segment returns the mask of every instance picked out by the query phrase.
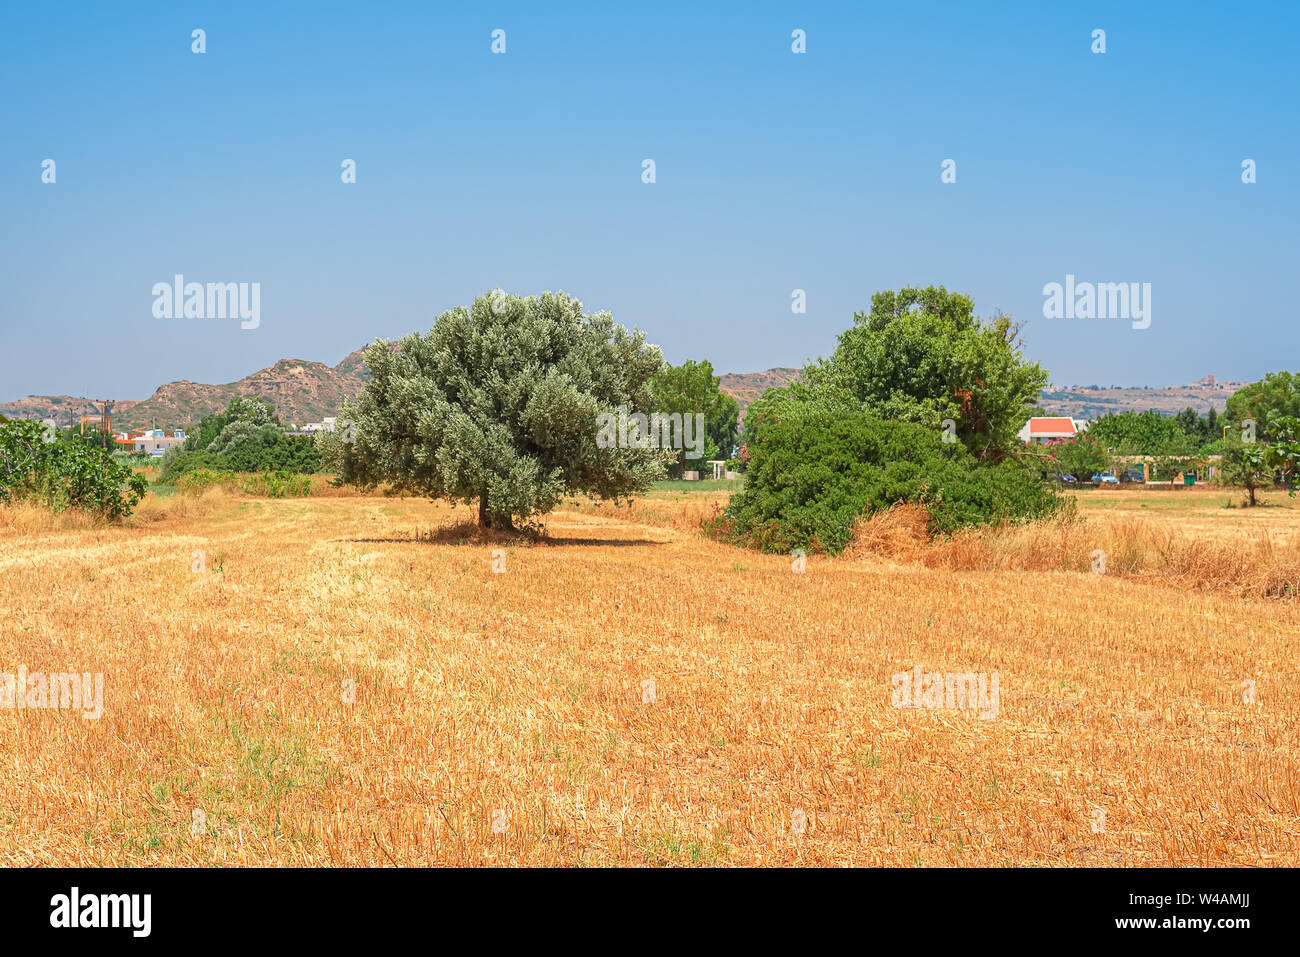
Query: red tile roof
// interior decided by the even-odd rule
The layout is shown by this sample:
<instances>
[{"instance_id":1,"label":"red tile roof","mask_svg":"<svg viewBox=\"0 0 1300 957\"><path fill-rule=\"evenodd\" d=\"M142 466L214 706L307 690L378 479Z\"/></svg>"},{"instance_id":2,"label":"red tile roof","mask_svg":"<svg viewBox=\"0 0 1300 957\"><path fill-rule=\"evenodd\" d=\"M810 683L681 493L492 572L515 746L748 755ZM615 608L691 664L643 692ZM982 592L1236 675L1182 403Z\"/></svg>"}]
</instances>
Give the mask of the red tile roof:
<instances>
[{"instance_id":1,"label":"red tile roof","mask_svg":"<svg viewBox=\"0 0 1300 957\"><path fill-rule=\"evenodd\" d=\"M1034 417L1029 420L1029 427L1030 435L1055 434L1075 434L1076 430L1072 420L1067 417Z\"/></svg>"}]
</instances>

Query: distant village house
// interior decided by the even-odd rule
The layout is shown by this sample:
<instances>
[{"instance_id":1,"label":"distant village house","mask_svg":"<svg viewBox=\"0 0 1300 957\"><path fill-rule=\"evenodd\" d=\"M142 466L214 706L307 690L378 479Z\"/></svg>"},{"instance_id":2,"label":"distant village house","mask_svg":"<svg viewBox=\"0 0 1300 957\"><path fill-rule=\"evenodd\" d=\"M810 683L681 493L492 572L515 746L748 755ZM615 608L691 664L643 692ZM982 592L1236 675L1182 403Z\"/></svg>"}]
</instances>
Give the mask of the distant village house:
<instances>
[{"instance_id":1,"label":"distant village house","mask_svg":"<svg viewBox=\"0 0 1300 957\"><path fill-rule=\"evenodd\" d=\"M185 441L186 435L183 429L168 433L160 429L148 429L116 434L115 441L122 451L161 456L170 448Z\"/></svg>"},{"instance_id":2,"label":"distant village house","mask_svg":"<svg viewBox=\"0 0 1300 957\"><path fill-rule=\"evenodd\" d=\"M1046 445L1054 445L1068 442L1087 429L1088 421L1064 417L1031 417L1018 434L1019 438L1027 444Z\"/></svg>"}]
</instances>

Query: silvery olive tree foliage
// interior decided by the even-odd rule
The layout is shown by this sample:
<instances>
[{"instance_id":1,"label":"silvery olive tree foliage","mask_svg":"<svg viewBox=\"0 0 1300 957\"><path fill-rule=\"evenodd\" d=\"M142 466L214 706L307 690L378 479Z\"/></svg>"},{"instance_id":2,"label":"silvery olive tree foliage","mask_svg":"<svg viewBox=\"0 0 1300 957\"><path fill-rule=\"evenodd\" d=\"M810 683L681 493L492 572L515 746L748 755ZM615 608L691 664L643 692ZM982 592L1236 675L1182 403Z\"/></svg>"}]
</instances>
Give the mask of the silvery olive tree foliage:
<instances>
[{"instance_id":1,"label":"silvery olive tree foliage","mask_svg":"<svg viewBox=\"0 0 1300 957\"><path fill-rule=\"evenodd\" d=\"M319 437L324 465L336 473L338 483L370 489L384 483L396 490L478 504L482 527L511 529L515 522L551 510L567 495L579 491L615 501L643 492L664 473L665 453L653 448L597 446L597 416L623 407L647 413L653 408L650 381L663 364L659 347L645 344L644 335L618 326L607 311L584 316L581 302L559 292L526 298L497 291L476 298L470 309L458 307L439 315L428 334L412 334L394 345L376 341L364 354L370 379L356 400L345 403L339 414L340 431Z\"/></svg>"}]
</instances>

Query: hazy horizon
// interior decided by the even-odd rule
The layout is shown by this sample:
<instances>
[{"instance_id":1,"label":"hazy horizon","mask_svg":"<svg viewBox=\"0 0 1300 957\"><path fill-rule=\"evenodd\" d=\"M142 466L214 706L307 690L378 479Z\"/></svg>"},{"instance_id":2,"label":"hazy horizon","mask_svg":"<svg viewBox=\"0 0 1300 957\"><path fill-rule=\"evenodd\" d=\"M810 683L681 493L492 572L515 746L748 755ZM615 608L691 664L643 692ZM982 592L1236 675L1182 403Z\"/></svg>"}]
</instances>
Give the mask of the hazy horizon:
<instances>
[{"instance_id":1,"label":"hazy horizon","mask_svg":"<svg viewBox=\"0 0 1300 957\"><path fill-rule=\"evenodd\" d=\"M284 356L256 369L251 369L231 379L216 381L208 381L175 377L161 379L144 394L102 394L115 401L143 401L153 395L159 388L172 383L189 382L204 385L231 385L251 375L269 368L282 361L319 363L334 369L356 349L335 360L315 359L299 355ZM1137 389L1146 388L1155 390L1193 385L1207 375L1214 375L1219 383L1253 381L1241 377L1226 375L1212 370L1183 382L1138 382L1116 383L1099 379L1095 377L1074 382L1049 381L1047 388L1086 388L1095 385L1102 389ZM47 397L67 396L73 398L87 398L98 402L100 395L89 391L47 392L29 392L22 395L0 395L0 404L36 397ZM803 363L795 365L781 364L759 369L720 369L715 366L715 375L757 375L780 369L803 369Z\"/></svg>"}]
</instances>

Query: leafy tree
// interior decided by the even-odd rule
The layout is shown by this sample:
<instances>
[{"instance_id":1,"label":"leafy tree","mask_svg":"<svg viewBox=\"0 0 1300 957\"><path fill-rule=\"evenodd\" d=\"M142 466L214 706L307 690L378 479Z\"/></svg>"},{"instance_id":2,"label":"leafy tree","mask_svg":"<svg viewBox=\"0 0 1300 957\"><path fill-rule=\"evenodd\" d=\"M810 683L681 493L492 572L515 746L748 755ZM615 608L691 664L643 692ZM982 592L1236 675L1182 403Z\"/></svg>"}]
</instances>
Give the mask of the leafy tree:
<instances>
[{"instance_id":1,"label":"leafy tree","mask_svg":"<svg viewBox=\"0 0 1300 957\"><path fill-rule=\"evenodd\" d=\"M1272 486L1272 475L1269 468L1266 448L1262 442L1243 442L1238 434L1231 430L1224 447L1220 463L1221 479L1225 484L1242 488L1247 492L1247 505L1254 507L1257 503L1256 491Z\"/></svg>"},{"instance_id":2,"label":"leafy tree","mask_svg":"<svg viewBox=\"0 0 1300 957\"><path fill-rule=\"evenodd\" d=\"M1270 486L1276 481L1294 483L1296 464L1300 459L1300 374L1281 371L1267 374L1263 379L1245 386L1228 398L1223 423L1228 426L1222 445L1222 473L1225 483L1243 488L1248 492L1248 505L1256 505L1256 490Z\"/></svg>"},{"instance_id":3,"label":"leafy tree","mask_svg":"<svg viewBox=\"0 0 1300 957\"><path fill-rule=\"evenodd\" d=\"M1141 412L1128 411L1103 415L1088 425L1088 434L1104 443L1114 454L1131 455L1149 455L1170 454L1182 450L1190 451L1194 443L1190 442L1182 420L1164 416L1153 410ZM1187 409L1180 417L1190 411L1195 419L1195 410Z\"/></svg>"},{"instance_id":4,"label":"leafy tree","mask_svg":"<svg viewBox=\"0 0 1300 957\"><path fill-rule=\"evenodd\" d=\"M115 463L108 451L95 445L76 440L47 429L42 423L20 420L0 423L0 502L35 501L56 511L75 507L112 520L129 515L145 493L148 482L128 466Z\"/></svg>"},{"instance_id":5,"label":"leafy tree","mask_svg":"<svg viewBox=\"0 0 1300 957\"><path fill-rule=\"evenodd\" d=\"M486 528L512 528L515 521L551 510L565 495L580 491L615 500L642 492L664 472L663 454L654 450L598 442L598 416L625 406L631 412L649 412L654 407L650 381L662 366L661 350L616 324L607 311L584 316L581 303L562 293L523 298L498 292L478 297L468 311L461 306L439 315L429 333L407 336L392 350L382 343L373 344L364 355L371 378L356 401L345 403L339 419L345 434L326 434L319 439L327 465L337 471L337 482L369 489L386 482L394 489L479 504L479 522Z\"/></svg>"},{"instance_id":6,"label":"leafy tree","mask_svg":"<svg viewBox=\"0 0 1300 957\"><path fill-rule=\"evenodd\" d=\"M1058 474L1070 474L1085 482L1089 480L1093 474L1110 470L1111 460L1105 443L1091 433L1091 426L1089 430L1077 435L1070 441L1051 447L1049 453L1056 461Z\"/></svg>"},{"instance_id":7,"label":"leafy tree","mask_svg":"<svg viewBox=\"0 0 1300 957\"><path fill-rule=\"evenodd\" d=\"M1003 314L985 323L975 316L970 298L933 286L875 293L869 312L854 315L854 326L842 333L834 356L806 369L803 375L812 386L842 392L879 417L917 423L938 431L946 418L954 421L957 436L979 460L996 460L1019 449L1017 433L1032 413L1048 375L1038 364L1025 361L1018 336L1020 327Z\"/></svg>"},{"instance_id":8,"label":"leafy tree","mask_svg":"<svg viewBox=\"0 0 1300 957\"><path fill-rule=\"evenodd\" d=\"M1264 412L1267 418L1255 428L1229 429L1222 448L1221 472L1224 483L1245 489L1248 495L1246 505L1257 505L1256 491L1271 487L1278 481L1288 484L1290 495L1295 496L1294 485L1297 467L1300 462L1300 418L1273 412ZM1245 421L1250 421L1253 416L1248 414ZM1247 413L1254 411L1247 406Z\"/></svg>"},{"instance_id":9,"label":"leafy tree","mask_svg":"<svg viewBox=\"0 0 1300 957\"><path fill-rule=\"evenodd\" d=\"M1268 451L1269 464L1278 472L1281 480L1288 484L1290 497L1296 496L1295 482L1300 465L1300 418L1289 416L1275 416L1270 422L1270 431L1272 438Z\"/></svg>"},{"instance_id":10,"label":"leafy tree","mask_svg":"<svg viewBox=\"0 0 1300 957\"><path fill-rule=\"evenodd\" d=\"M1284 370L1266 375L1263 379L1245 386L1228 398L1225 413L1232 428L1240 429L1247 420L1253 420L1260 434L1266 436L1266 428L1270 420L1282 417L1300 418L1300 376Z\"/></svg>"},{"instance_id":11,"label":"leafy tree","mask_svg":"<svg viewBox=\"0 0 1300 957\"><path fill-rule=\"evenodd\" d=\"M236 422L243 422L254 426L273 425L277 427L281 424L272 404L267 399L235 396L224 411L204 416L200 421L198 428L187 437L184 448L191 451L205 451L213 444L227 427Z\"/></svg>"},{"instance_id":12,"label":"leafy tree","mask_svg":"<svg viewBox=\"0 0 1300 957\"><path fill-rule=\"evenodd\" d=\"M686 450L681 450L674 465L678 475L691 464L729 457L736 437L739 407L735 399L719 391L720 377L714 376L711 362L688 360L678 366L666 365L650 380L655 411L685 415L704 414L705 438L703 454L698 461L688 462L685 456Z\"/></svg>"}]
</instances>

